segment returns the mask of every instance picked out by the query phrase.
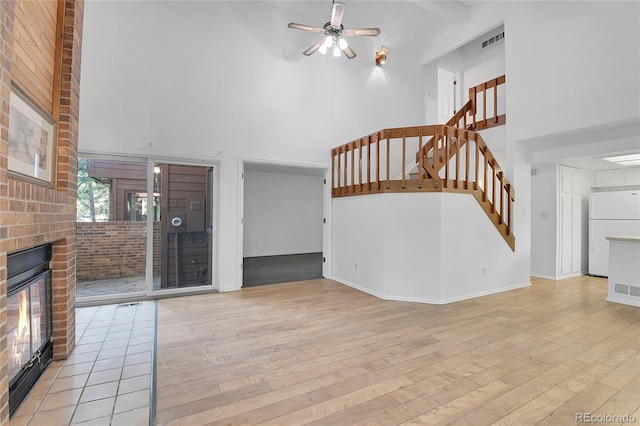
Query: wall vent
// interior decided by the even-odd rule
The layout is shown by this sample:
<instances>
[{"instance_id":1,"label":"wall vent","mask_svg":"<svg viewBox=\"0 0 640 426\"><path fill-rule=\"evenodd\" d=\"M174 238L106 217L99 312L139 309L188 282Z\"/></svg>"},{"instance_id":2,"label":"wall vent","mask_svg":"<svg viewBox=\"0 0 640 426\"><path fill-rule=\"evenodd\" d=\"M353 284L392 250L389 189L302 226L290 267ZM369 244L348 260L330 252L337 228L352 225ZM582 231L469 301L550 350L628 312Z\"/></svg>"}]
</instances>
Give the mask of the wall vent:
<instances>
[{"instance_id":1,"label":"wall vent","mask_svg":"<svg viewBox=\"0 0 640 426\"><path fill-rule=\"evenodd\" d=\"M614 292L620 294L628 295L629 293L629 287L628 285L618 284L616 283L615 285Z\"/></svg>"},{"instance_id":2,"label":"wall vent","mask_svg":"<svg viewBox=\"0 0 640 426\"><path fill-rule=\"evenodd\" d=\"M504 39L505 35L504 36L504 32L503 32L494 36L483 42L482 43L482 48L484 48L488 46L493 44L498 41Z\"/></svg>"},{"instance_id":3,"label":"wall vent","mask_svg":"<svg viewBox=\"0 0 640 426\"><path fill-rule=\"evenodd\" d=\"M614 287L614 292L618 294L629 295L629 296L640 297L640 287L621 284L616 283Z\"/></svg>"}]
</instances>

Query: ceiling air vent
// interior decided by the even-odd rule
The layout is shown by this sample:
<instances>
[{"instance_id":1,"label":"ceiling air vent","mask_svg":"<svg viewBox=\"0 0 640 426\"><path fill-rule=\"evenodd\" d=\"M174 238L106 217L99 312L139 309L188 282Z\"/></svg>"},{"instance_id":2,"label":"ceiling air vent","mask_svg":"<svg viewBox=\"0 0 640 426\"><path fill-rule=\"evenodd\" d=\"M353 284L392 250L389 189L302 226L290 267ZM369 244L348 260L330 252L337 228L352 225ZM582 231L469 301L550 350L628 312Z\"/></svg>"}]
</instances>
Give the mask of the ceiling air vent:
<instances>
[{"instance_id":1,"label":"ceiling air vent","mask_svg":"<svg viewBox=\"0 0 640 426\"><path fill-rule=\"evenodd\" d=\"M500 40L504 39L504 32L503 32L494 36L483 42L482 43L482 48L484 48Z\"/></svg>"}]
</instances>

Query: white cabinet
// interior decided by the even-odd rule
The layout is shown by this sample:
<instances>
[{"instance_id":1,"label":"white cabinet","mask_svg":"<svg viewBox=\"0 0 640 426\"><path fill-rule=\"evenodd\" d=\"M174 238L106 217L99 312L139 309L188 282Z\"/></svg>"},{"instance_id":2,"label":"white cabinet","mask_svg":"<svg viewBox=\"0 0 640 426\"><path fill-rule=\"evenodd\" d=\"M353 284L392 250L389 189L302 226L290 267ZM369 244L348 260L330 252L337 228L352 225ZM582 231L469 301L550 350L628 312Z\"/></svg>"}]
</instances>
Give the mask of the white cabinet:
<instances>
[{"instance_id":1,"label":"white cabinet","mask_svg":"<svg viewBox=\"0 0 640 426\"><path fill-rule=\"evenodd\" d=\"M636 236L619 236L606 238L610 244L609 255L608 296L607 300L614 302L626 304L633 306L640 307L640 268L637 267L637 262L640 257L640 237Z\"/></svg>"},{"instance_id":2,"label":"white cabinet","mask_svg":"<svg viewBox=\"0 0 640 426\"><path fill-rule=\"evenodd\" d=\"M564 276L578 274L581 272L581 245L582 241L581 222L582 211L581 206L581 194L561 193L560 214L561 241L560 254L560 275Z\"/></svg>"},{"instance_id":3,"label":"white cabinet","mask_svg":"<svg viewBox=\"0 0 640 426\"><path fill-rule=\"evenodd\" d=\"M623 186L640 185L640 167L626 167L624 168L605 170L599 170L595 172L596 187L608 187Z\"/></svg>"}]
</instances>

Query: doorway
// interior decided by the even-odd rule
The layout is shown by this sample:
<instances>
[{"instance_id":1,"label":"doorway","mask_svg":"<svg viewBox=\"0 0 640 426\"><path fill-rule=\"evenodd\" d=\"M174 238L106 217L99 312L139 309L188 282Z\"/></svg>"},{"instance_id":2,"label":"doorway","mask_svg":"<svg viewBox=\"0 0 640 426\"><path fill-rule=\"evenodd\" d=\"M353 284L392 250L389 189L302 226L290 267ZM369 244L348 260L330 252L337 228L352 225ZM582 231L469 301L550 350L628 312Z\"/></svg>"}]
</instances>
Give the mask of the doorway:
<instances>
[{"instance_id":1,"label":"doorway","mask_svg":"<svg viewBox=\"0 0 640 426\"><path fill-rule=\"evenodd\" d=\"M156 162L153 166L154 213L156 217L153 235L153 290L177 289L191 287L213 286L214 282L214 228L215 224L214 179L213 167Z\"/></svg>"},{"instance_id":2,"label":"doorway","mask_svg":"<svg viewBox=\"0 0 640 426\"><path fill-rule=\"evenodd\" d=\"M322 278L326 256L323 252L324 248L326 217L324 210L326 168L257 163L244 163L242 175L243 187L242 287L288 282L301 281Z\"/></svg>"},{"instance_id":3,"label":"doorway","mask_svg":"<svg viewBox=\"0 0 640 426\"><path fill-rule=\"evenodd\" d=\"M438 123L446 123L457 111L461 106L461 95L460 72L453 72L439 66L438 71Z\"/></svg>"},{"instance_id":4,"label":"doorway","mask_svg":"<svg viewBox=\"0 0 640 426\"><path fill-rule=\"evenodd\" d=\"M80 155L78 162L77 243L77 300L82 304L106 303L115 300L137 300L151 297L153 293L181 293L193 291L216 290L216 263L217 165L158 162L150 159L93 155Z\"/></svg>"}]
</instances>

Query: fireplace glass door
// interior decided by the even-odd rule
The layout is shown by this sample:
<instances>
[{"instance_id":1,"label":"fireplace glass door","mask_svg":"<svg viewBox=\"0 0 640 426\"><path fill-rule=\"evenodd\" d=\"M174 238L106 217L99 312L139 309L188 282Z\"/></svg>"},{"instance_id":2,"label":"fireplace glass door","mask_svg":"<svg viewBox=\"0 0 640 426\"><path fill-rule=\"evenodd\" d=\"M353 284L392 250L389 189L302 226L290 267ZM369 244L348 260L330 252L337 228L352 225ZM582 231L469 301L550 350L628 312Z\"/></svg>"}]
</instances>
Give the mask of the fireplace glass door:
<instances>
[{"instance_id":1,"label":"fireplace glass door","mask_svg":"<svg viewBox=\"0 0 640 426\"><path fill-rule=\"evenodd\" d=\"M49 295L48 290L48 284L50 276L50 271L46 271L21 286L10 294L7 301L7 311L9 372L10 386L20 378L22 369L35 358L39 358L45 344L49 342L51 335L48 302Z\"/></svg>"}]
</instances>

